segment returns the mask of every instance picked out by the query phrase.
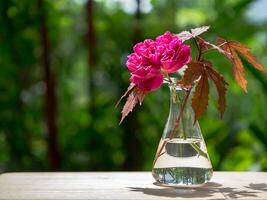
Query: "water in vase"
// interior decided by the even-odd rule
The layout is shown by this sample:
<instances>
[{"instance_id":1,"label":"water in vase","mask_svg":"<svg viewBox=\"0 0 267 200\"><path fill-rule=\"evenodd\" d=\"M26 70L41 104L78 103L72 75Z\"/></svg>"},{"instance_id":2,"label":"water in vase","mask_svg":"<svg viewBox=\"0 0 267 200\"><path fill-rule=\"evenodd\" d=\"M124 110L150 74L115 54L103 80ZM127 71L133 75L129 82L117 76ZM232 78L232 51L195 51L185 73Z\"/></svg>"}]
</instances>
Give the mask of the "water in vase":
<instances>
[{"instance_id":1,"label":"water in vase","mask_svg":"<svg viewBox=\"0 0 267 200\"><path fill-rule=\"evenodd\" d=\"M209 160L204 141L202 139L186 138L188 139L179 138L181 139L174 138L176 139L167 139L161 140L159 147L158 152L160 156L155 160L154 167L152 171L152 174L155 179L162 184L182 186L197 185L203 184L207 182L211 179L213 171L211 164ZM164 145L163 149L160 148ZM162 151L159 153L160 149Z\"/></svg>"}]
</instances>

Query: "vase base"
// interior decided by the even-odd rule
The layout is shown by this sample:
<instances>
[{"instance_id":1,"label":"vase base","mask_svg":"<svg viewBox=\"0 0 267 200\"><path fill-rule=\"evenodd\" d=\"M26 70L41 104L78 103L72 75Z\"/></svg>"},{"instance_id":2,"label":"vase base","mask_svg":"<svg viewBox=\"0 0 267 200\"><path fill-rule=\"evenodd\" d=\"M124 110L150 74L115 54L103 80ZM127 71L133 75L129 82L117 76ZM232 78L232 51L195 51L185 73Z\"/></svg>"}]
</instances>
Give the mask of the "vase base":
<instances>
[{"instance_id":1,"label":"vase base","mask_svg":"<svg viewBox=\"0 0 267 200\"><path fill-rule=\"evenodd\" d=\"M185 187L192 186L200 186L206 183L211 179L213 172L212 168L204 168L184 167L174 167L170 168L155 168L152 170L152 174L156 181L160 184L167 186Z\"/></svg>"}]
</instances>

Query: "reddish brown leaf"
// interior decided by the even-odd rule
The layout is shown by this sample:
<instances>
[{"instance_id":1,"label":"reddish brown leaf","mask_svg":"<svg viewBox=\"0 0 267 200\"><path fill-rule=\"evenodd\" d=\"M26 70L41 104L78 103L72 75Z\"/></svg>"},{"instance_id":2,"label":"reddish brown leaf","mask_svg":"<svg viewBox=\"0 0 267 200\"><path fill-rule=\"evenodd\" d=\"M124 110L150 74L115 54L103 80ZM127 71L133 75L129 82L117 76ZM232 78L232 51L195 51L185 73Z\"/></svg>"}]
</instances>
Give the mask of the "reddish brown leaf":
<instances>
[{"instance_id":1,"label":"reddish brown leaf","mask_svg":"<svg viewBox=\"0 0 267 200\"><path fill-rule=\"evenodd\" d=\"M142 105L142 103L145 97L149 92L150 91L147 91L137 90L136 93L139 103L139 105Z\"/></svg>"},{"instance_id":2,"label":"reddish brown leaf","mask_svg":"<svg viewBox=\"0 0 267 200\"><path fill-rule=\"evenodd\" d=\"M132 112L137 103L139 102L140 106L141 105L145 97L149 92L150 91L146 91L140 90L137 88L130 93L124 106L121 113L122 114L120 124L122 123L122 122L129 113Z\"/></svg>"},{"instance_id":3,"label":"reddish brown leaf","mask_svg":"<svg viewBox=\"0 0 267 200\"><path fill-rule=\"evenodd\" d=\"M249 62L257 69L261 71L265 71L263 65L257 62L256 58L251 52L249 48L239 42L234 41L226 42L224 39L220 38L218 40L219 43L223 44L222 48L226 51L231 54L232 58L227 58L232 62L233 66L233 71L234 77L236 81L245 92L247 92L247 82L243 65L238 55L239 52L248 62Z\"/></svg>"},{"instance_id":4,"label":"reddish brown leaf","mask_svg":"<svg viewBox=\"0 0 267 200\"><path fill-rule=\"evenodd\" d=\"M218 44L221 50L222 48L222 51L218 51L221 53L225 56L227 56L225 57L231 61L232 61L232 55L230 51L230 49L227 44L227 41L222 38L218 38L217 41Z\"/></svg>"},{"instance_id":5,"label":"reddish brown leaf","mask_svg":"<svg viewBox=\"0 0 267 200\"><path fill-rule=\"evenodd\" d=\"M117 107L123 98L125 98L127 95L135 86L133 83L130 83L130 84L127 89L127 90L121 97L116 104L115 107Z\"/></svg>"},{"instance_id":6,"label":"reddish brown leaf","mask_svg":"<svg viewBox=\"0 0 267 200\"><path fill-rule=\"evenodd\" d=\"M212 64L211 62L205 60L201 61L194 61L190 63L188 69L185 71L184 78L178 83L184 87L188 87L188 86L192 87L198 80L198 84L196 87L195 92L193 96L192 102L192 106L195 113L195 120L199 119L207 109L208 101L209 90L208 79L209 78L213 81L216 87L219 98L218 101L218 109L220 113L221 117L223 116L226 106L225 96L227 83L224 79L218 72L213 69ZM201 77L200 79L198 78Z\"/></svg>"},{"instance_id":7,"label":"reddish brown leaf","mask_svg":"<svg viewBox=\"0 0 267 200\"><path fill-rule=\"evenodd\" d=\"M185 70L183 78L178 82L182 87L188 87L193 86L195 81L200 77L202 73L203 67L201 62L193 61L188 64L188 68Z\"/></svg>"},{"instance_id":8,"label":"reddish brown leaf","mask_svg":"<svg viewBox=\"0 0 267 200\"><path fill-rule=\"evenodd\" d=\"M121 112L122 116L121 117L120 123L118 124L121 124L124 119L129 113L133 111L133 109L136 105L138 102L138 98L136 94L136 89L134 90L130 93L124 106Z\"/></svg>"},{"instance_id":9,"label":"reddish brown leaf","mask_svg":"<svg viewBox=\"0 0 267 200\"><path fill-rule=\"evenodd\" d=\"M225 95L226 93L228 83L224 80L223 76L218 73L212 66L211 63L206 66L207 73L208 75L215 85L217 90L218 96L218 109L220 113L221 118L222 118L225 111L226 105Z\"/></svg>"},{"instance_id":10,"label":"reddish brown leaf","mask_svg":"<svg viewBox=\"0 0 267 200\"><path fill-rule=\"evenodd\" d=\"M247 82L244 68L242 63L239 57L236 52L232 49L230 49L230 51L232 55L233 71L234 77L239 86L246 92L247 92Z\"/></svg>"},{"instance_id":11,"label":"reddish brown leaf","mask_svg":"<svg viewBox=\"0 0 267 200\"><path fill-rule=\"evenodd\" d=\"M178 37L183 41L185 41L195 37L205 32L209 29L209 26L201 26L203 27L194 28L196 29L191 29L191 32L187 31L182 31L182 32L178 34Z\"/></svg>"},{"instance_id":12,"label":"reddish brown leaf","mask_svg":"<svg viewBox=\"0 0 267 200\"><path fill-rule=\"evenodd\" d=\"M231 54L231 58L227 57L232 63L233 69L233 73L235 80L240 87L246 92L247 92L247 82L244 68L242 63L238 55L233 47L232 47L230 42L226 42L224 39L220 38L219 40L218 38L218 42L223 42L223 46L222 47L225 51Z\"/></svg>"},{"instance_id":13,"label":"reddish brown leaf","mask_svg":"<svg viewBox=\"0 0 267 200\"><path fill-rule=\"evenodd\" d=\"M202 75L200 80L199 81L197 86L196 86L194 94L192 100L192 107L195 113L195 122L204 114L206 110L208 105L209 95L209 91L208 78L206 73L204 70L204 73Z\"/></svg>"},{"instance_id":14,"label":"reddish brown leaf","mask_svg":"<svg viewBox=\"0 0 267 200\"><path fill-rule=\"evenodd\" d=\"M259 63L258 63L256 58L251 52L249 48L244 45L240 43L235 41L230 41L232 42L228 42L228 45L232 48L239 52L246 60L247 58L247 61L251 63L254 67L260 71L265 71L263 65L262 65Z\"/></svg>"}]
</instances>

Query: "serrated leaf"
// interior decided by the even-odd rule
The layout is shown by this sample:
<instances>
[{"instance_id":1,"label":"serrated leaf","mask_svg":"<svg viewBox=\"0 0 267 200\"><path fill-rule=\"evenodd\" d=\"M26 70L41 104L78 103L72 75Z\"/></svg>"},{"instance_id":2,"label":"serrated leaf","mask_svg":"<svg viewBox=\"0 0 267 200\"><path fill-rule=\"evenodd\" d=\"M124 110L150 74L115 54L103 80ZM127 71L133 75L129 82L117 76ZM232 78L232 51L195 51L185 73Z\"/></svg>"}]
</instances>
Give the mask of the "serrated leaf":
<instances>
[{"instance_id":1,"label":"serrated leaf","mask_svg":"<svg viewBox=\"0 0 267 200\"><path fill-rule=\"evenodd\" d=\"M134 107L137 105L138 101L140 105L141 105L145 97L149 92L150 91L146 91L140 90L137 88L135 88L129 95L125 104L121 112L121 119L119 124L123 123L122 122L129 113L133 111Z\"/></svg>"},{"instance_id":2,"label":"serrated leaf","mask_svg":"<svg viewBox=\"0 0 267 200\"><path fill-rule=\"evenodd\" d=\"M225 57L231 61L232 61L232 54L230 53L230 49L227 45L226 39L225 41L223 38L217 38L216 42L220 45L218 46L222 46L218 48L220 48L220 51L219 49L217 50L225 56Z\"/></svg>"},{"instance_id":3,"label":"serrated leaf","mask_svg":"<svg viewBox=\"0 0 267 200\"><path fill-rule=\"evenodd\" d=\"M188 68L185 70L183 78L177 83L184 87L188 87L193 86L195 81L201 76L203 68L201 62L193 61L188 64Z\"/></svg>"},{"instance_id":4,"label":"serrated leaf","mask_svg":"<svg viewBox=\"0 0 267 200\"><path fill-rule=\"evenodd\" d=\"M145 97L149 92L150 91L147 91L137 90L137 93L136 93L139 103L139 105L142 105L142 103Z\"/></svg>"},{"instance_id":5,"label":"serrated leaf","mask_svg":"<svg viewBox=\"0 0 267 200\"><path fill-rule=\"evenodd\" d=\"M182 32L178 34L178 37L183 41L185 41L198 36L199 35L205 32L209 29L209 26L201 26L203 27L199 27L197 28L191 29L191 32L187 31L182 31Z\"/></svg>"},{"instance_id":6,"label":"serrated leaf","mask_svg":"<svg viewBox=\"0 0 267 200\"><path fill-rule=\"evenodd\" d=\"M225 111L226 105L225 95L226 93L228 83L224 80L223 76L218 73L212 66L210 62L210 64L206 66L207 73L209 77L212 81L215 84L218 95L218 109L220 113L221 118L222 118Z\"/></svg>"},{"instance_id":7,"label":"serrated leaf","mask_svg":"<svg viewBox=\"0 0 267 200\"><path fill-rule=\"evenodd\" d=\"M138 103L138 99L136 95L136 90L135 90L133 91L129 94L129 95L125 104L121 112L121 119L119 124L123 123L122 122L129 113L133 111L133 109L136 105Z\"/></svg>"},{"instance_id":8,"label":"serrated leaf","mask_svg":"<svg viewBox=\"0 0 267 200\"><path fill-rule=\"evenodd\" d=\"M197 28L191 29L191 34L192 32L193 37L195 37L202 34L203 33L207 31L210 27L211 26L201 26L203 27L199 27Z\"/></svg>"},{"instance_id":9,"label":"serrated leaf","mask_svg":"<svg viewBox=\"0 0 267 200\"><path fill-rule=\"evenodd\" d=\"M247 92L247 81L244 68L242 63L239 57L235 51L231 49L230 50L230 51L232 55L233 71L234 77L239 86L246 92Z\"/></svg>"},{"instance_id":10,"label":"serrated leaf","mask_svg":"<svg viewBox=\"0 0 267 200\"><path fill-rule=\"evenodd\" d=\"M227 42L223 39L221 38L217 41L225 43L224 44L222 47L224 50L231 54L231 58L227 57L232 63L233 71L233 73L235 80L240 87L246 92L247 92L247 82L244 67L241 60L238 55L236 51L236 48L239 48L240 51L240 47L236 47L238 46L237 43L240 44L242 43L237 42ZM242 49L243 53L245 53L244 50L245 49ZM235 48L232 46L236 46ZM251 56L250 59L252 59ZM259 67L258 65L257 67Z\"/></svg>"},{"instance_id":11,"label":"serrated leaf","mask_svg":"<svg viewBox=\"0 0 267 200\"><path fill-rule=\"evenodd\" d=\"M188 31L182 31L182 32L178 34L178 36L182 41L183 42L192 38L194 36Z\"/></svg>"},{"instance_id":12,"label":"serrated leaf","mask_svg":"<svg viewBox=\"0 0 267 200\"><path fill-rule=\"evenodd\" d=\"M115 107L117 107L123 98L125 98L130 91L135 87L135 84L131 83L130 84L127 89L126 91L121 97L116 104Z\"/></svg>"},{"instance_id":13,"label":"serrated leaf","mask_svg":"<svg viewBox=\"0 0 267 200\"><path fill-rule=\"evenodd\" d=\"M193 97L192 102L192 107L195 113L195 120L199 119L204 113L206 110L208 105L208 101L209 89L208 79L211 79L213 83L214 82L219 97L218 100L218 109L220 113L221 117L222 117L225 111L226 105L225 95L226 91L226 86L228 85L222 76L213 68L212 63L206 60L201 60L203 61L192 61L184 75L183 79L178 82L182 87L186 87L190 86L191 88L196 82L197 84ZM200 79L198 78L201 77Z\"/></svg>"},{"instance_id":14,"label":"serrated leaf","mask_svg":"<svg viewBox=\"0 0 267 200\"><path fill-rule=\"evenodd\" d=\"M256 58L251 52L249 48L239 42L235 41L230 41L232 42L228 42L228 45L237 51L250 63L257 69L260 71L265 71L263 65L262 65L259 63L258 63Z\"/></svg>"},{"instance_id":15,"label":"serrated leaf","mask_svg":"<svg viewBox=\"0 0 267 200\"><path fill-rule=\"evenodd\" d=\"M208 79L207 75L204 71L195 89L195 91L192 100L192 107L194 111L195 115L195 122L204 114L206 110L208 105L209 95L209 90Z\"/></svg>"}]
</instances>

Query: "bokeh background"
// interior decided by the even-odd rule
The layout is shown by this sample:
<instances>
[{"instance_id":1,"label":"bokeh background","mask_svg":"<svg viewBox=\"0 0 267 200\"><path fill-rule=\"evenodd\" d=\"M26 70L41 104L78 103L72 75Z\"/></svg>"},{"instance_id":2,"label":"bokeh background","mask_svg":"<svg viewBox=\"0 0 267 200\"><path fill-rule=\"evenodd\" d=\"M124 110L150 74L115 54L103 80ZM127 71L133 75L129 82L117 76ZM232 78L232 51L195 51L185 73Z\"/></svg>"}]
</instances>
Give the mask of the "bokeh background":
<instances>
[{"instance_id":1,"label":"bokeh background","mask_svg":"<svg viewBox=\"0 0 267 200\"><path fill-rule=\"evenodd\" d=\"M144 103L119 126L121 104L117 110L113 107L128 85L129 73L125 67L126 57L131 51L133 44L146 38L154 38L168 30L175 33L194 27L211 24L211 31L202 36L209 40L215 40L216 35L232 40L237 40L251 47L261 63L267 66L267 1L261 0L107 0L0 0L0 171L44 171L63 170L67 171L112 170L150 170L156 149L168 114L169 106L168 88L164 87L152 93L146 98ZM245 63L248 81L248 94L243 93L233 80L230 63L217 52L206 54L213 61L215 66L226 78L230 85L227 97L228 106L224 119L220 120L216 108L216 90L212 90L208 111L200 121L214 169L219 170L238 170L267 171L267 75L254 70L249 63Z\"/></svg>"}]
</instances>

